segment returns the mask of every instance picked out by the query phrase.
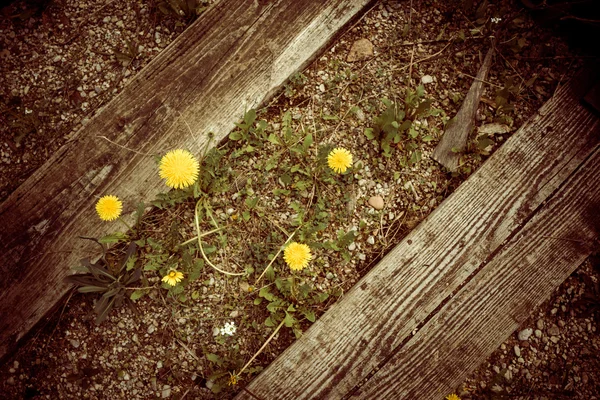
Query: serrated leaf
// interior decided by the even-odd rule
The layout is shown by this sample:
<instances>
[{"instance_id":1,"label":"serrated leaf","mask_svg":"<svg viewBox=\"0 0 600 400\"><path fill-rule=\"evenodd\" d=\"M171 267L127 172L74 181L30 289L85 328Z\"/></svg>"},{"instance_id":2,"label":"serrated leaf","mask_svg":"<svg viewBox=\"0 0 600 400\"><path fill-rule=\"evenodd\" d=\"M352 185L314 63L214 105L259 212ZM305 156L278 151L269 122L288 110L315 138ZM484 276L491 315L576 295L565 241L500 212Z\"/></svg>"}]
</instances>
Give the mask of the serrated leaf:
<instances>
[{"instance_id":1,"label":"serrated leaf","mask_svg":"<svg viewBox=\"0 0 600 400\"><path fill-rule=\"evenodd\" d=\"M305 152L307 151L309 147L313 144L313 138L312 134L308 134L305 138L302 146Z\"/></svg>"},{"instance_id":2,"label":"serrated leaf","mask_svg":"<svg viewBox=\"0 0 600 400\"><path fill-rule=\"evenodd\" d=\"M296 319L290 314L287 312L286 311L284 321L284 325L287 327L291 327L296 323Z\"/></svg>"},{"instance_id":3,"label":"serrated leaf","mask_svg":"<svg viewBox=\"0 0 600 400\"><path fill-rule=\"evenodd\" d=\"M274 295L269 291L269 287L262 287L259 292L259 296L266 299L268 301L272 301L275 299L275 295Z\"/></svg>"},{"instance_id":4,"label":"serrated leaf","mask_svg":"<svg viewBox=\"0 0 600 400\"><path fill-rule=\"evenodd\" d=\"M145 292L142 290L136 290L132 292L130 296L130 299L134 301L144 296Z\"/></svg>"},{"instance_id":5,"label":"serrated leaf","mask_svg":"<svg viewBox=\"0 0 600 400\"><path fill-rule=\"evenodd\" d=\"M278 137L275 134L271 133L268 137L268 141L274 144L279 145L281 144Z\"/></svg>"},{"instance_id":6,"label":"serrated leaf","mask_svg":"<svg viewBox=\"0 0 600 400\"><path fill-rule=\"evenodd\" d=\"M302 313L305 317L305 318L311 322L315 322L316 318L314 311L306 309L304 309L303 308Z\"/></svg>"},{"instance_id":7,"label":"serrated leaf","mask_svg":"<svg viewBox=\"0 0 600 400\"><path fill-rule=\"evenodd\" d=\"M208 359L207 360L220 366L222 366L224 362L222 358L217 355L213 353L209 353L204 356Z\"/></svg>"},{"instance_id":8,"label":"serrated leaf","mask_svg":"<svg viewBox=\"0 0 600 400\"><path fill-rule=\"evenodd\" d=\"M234 131L229 134L229 139L232 140L236 141L242 139L242 134L238 131Z\"/></svg>"}]
</instances>

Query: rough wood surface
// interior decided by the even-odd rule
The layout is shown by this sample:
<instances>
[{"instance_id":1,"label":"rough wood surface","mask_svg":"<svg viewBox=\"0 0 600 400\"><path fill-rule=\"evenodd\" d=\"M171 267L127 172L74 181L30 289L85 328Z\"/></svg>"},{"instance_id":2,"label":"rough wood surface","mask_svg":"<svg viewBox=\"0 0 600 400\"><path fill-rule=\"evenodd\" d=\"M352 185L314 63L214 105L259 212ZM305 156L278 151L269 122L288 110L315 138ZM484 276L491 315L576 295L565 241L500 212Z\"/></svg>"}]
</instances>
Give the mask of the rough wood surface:
<instances>
[{"instance_id":1,"label":"rough wood surface","mask_svg":"<svg viewBox=\"0 0 600 400\"><path fill-rule=\"evenodd\" d=\"M469 134L472 132L477 109L483 92L483 82L486 78L491 65L492 57L494 53L494 46L492 44L478 72L477 76L471 86L469 91L454 120L445 131L440 142L434 150L432 158L451 171L455 171L458 167L460 158L460 153L454 152L453 149L464 150L466 145Z\"/></svg>"},{"instance_id":2,"label":"rough wood surface","mask_svg":"<svg viewBox=\"0 0 600 400\"><path fill-rule=\"evenodd\" d=\"M238 395L238 399L340 399L349 394L356 385L383 365L396 349L440 307L519 227L533 216L538 208L584 161L600 141L600 121L587 109L580 104L580 98L586 91L587 79L583 76L562 88L475 173L399 244L365 277L306 332L304 336L290 347Z\"/></svg>"},{"instance_id":3,"label":"rough wood surface","mask_svg":"<svg viewBox=\"0 0 600 400\"><path fill-rule=\"evenodd\" d=\"M351 397L363 399L441 399L451 392L530 315L532 309L543 302L585 259L593 250L600 235L600 149L598 146L591 158L566 181L564 185L522 229L517 231L501 251L414 336L375 374Z\"/></svg>"},{"instance_id":4,"label":"rough wood surface","mask_svg":"<svg viewBox=\"0 0 600 400\"><path fill-rule=\"evenodd\" d=\"M115 194L123 199L126 213L134 210L138 202L152 200L157 193L167 189L159 179L153 155L162 154L173 148L186 148L195 153L201 153L210 137L209 132L214 134L213 144L223 138L247 109L255 107L269 97L291 74L305 66L332 38L340 28L361 11L370 0L285 0L271 1L221 0L204 14L130 82L123 92L104 108L42 167L0 205L0 272L3 278L0 284L0 357L4 356L15 344L54 304L70 288L62 281L79 259L98 251L77 236L99 236L120 229L120 224L101 223L93 211L96 198L106 194Z\"/></svg>"}]
</instances>

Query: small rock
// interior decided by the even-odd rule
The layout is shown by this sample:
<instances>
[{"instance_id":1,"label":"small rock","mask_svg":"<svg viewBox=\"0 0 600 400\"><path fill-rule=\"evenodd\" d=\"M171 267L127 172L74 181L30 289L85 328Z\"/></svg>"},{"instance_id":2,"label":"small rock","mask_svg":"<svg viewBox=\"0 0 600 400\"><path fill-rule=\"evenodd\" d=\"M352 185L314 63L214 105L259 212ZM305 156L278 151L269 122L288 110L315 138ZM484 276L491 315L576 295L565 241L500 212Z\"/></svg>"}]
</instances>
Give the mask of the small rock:
<instances>
[{"instance_id":1,"label":"small rock","mask_svg":"<svg viewBox=\"0 0 600 400\"><path fill-rule=\"evenodd\" d=\"M239 311L237 310L235 310L231 312L230 315L231 318L235 318L239 316Z\"/></svg>"},{"instance_id":2,"label":"small rock","mask_svg":"<svg viewBox=\"0 0 600 400\"><path fill-rule=\"evenodd\" d=\"M421 78L421 82L424 84L428 84L433 82L433 77L429 75L425 75Z\"/></svg>"},{"instance_id":3,"label":"small rock","mask_svg":"<svg viewBox=\"0 0 600 400\"><path fill-rule=\"evenodd\" d=\"M326 279L331 280L335 277L334 276L331 272L327 272L326 277Z\"/></svg>"},{"instance_id":4,"label":"small rock","mask_svg":"<svg viewBox=\"0 0 600 400\"><path fill-rule=\"evenodd\" d=\"M6 382L8 383L6 384L13 385L15 384L15 381L14 376L13 378L12 376L8 378Z\"/></svg>"},{"instance_id":5,"label":"small rock","mask_svg":"<svg viewBox=\"0 0 600 400\"><path fill-rule=\"evenodd\" d=\"M544 329L544 325L545 325L543 320L542 319L538 319L536 323L536 326L539 330L543 330Z\"/></svg>"},{"instance_id":6,"label":"small rock","mask_svg":"<svg viewBox=\"0 0 600 400\"><path fill-rule=\"evenodd\" d=\"M154 325L150 325L147 330L148 334L153 334L151 333L155 332L156 328Z\"/></svg>"},{"instance_id":7,"label":"small rock","mask_svg":"<svg viewBox=\"0 0 600 400\"><path fill-rule=\"evenodd\" d=\"M372 207L377 210L380 210L384 208L384 201L382 197L378 195L377 196L373 196L368 200L368 204Z\"/></svg>"},{"instance_id":8,"label":"small rock","mask_svg":"<svg viewBox=\"0 0 600 400\"><path fill-rule=\"evenodd\" d=\"M171 387L168 385L164 385L162 390L161 397L164 398L169 398L171 394Z\"/></svg>"},{"instance_id":9,"label":"small rock","mask_svg":"<svg viewBox=\"0 0 600 400\"><path fill-rule=\"evenodd\" d=\"M556 344L557 343L559 342L560 338L557 336L552 336L550 337L550 341L551 341Z\"/></svg>"},{"instance_id":10,"label":"small rock","mask_svg":"<svg viewBox=\"0 0 600 400\"><path fill-rule=\"evenodd\" d=\"M352 243L348 246L348 250L350 251L354 251L356 249L356 245L354 242Z\"/></svg>"},{"instance_id":11,"label":"small rock","mask_svg":"<svg viewBox=\"0 0 600 400\"><path fill-rule=\"evenodd\" d=\"M218 336L220 333L220 329L218 327L214 327L213 330L213 336Z\"/></svg>"},{"instance_id":12,"label":"small rock","mask_svg":"<svg viewBox=\"0 0 600 400\"><path fill-rule=\"evenodd\" d=\"M374 245L375 243L375 238L373 236L369 236L367 240L367 244L368 242L370 245Z\"/></svg>"},{"instance_id":13,"label":"small rock","mask_svg":"<svg viewBox=\"0 0 600 400\"><path fill-rule=\"evenodd\" d=\"M363 38L356 41L352 44L351 48L347 57L347 62L352 62L359 61L371 58L374 53L374 48L372 43L366 38Z\"/></svg>"},{"instance_id":14,"label":"small rock","mask_svg":"<svg viewBox=\"0 0 600 400\"><path fill-rule=\"evenodd\" d=\"M517 357L520 357L521 355L520 347L517 345L515 345L514 348L514 352Z\"/></svg>"},{"instance_id":15,"label":"small rock","mask_svg":"<svg viewBox=\"0 0 600 400\"><path fill-rule=\"evenodd\" d=\"M494 384L491 389L491 391L496 393L500 393L504 391L503 387L497 384Z\"/></svg>"},{"instance_id":16,"label":"small rock","mask_svg":"<svg viewBox=\"0 0 600 400\"><path fill-rule=\"evenodd\" d=\"M366 260L366 255L363 253L359 253L358 256L359 260L364 261Z\"/></svg>"},{"instance_id":17,"label":"small rock","mask_svg":"<svg viewBox=\"0 0 600 400\"><path fill-rule=\"evenodd\" d=\"M560 331L558 327L559 326L557 326L553 324L549 329L548 327L548 334L551 336L558 336L560 335Z\"/></svg>"},{"instance_id":18,"label":"small rock","mask_svg":"<svg viewBox=\"0 0 600 400\"><path fill-rule=\"evenodd\" d=\"M521 341L527 341L532 334L533 333L533 329L531 328L526 328L518 333L518 339Z\"/></svg>"},{"instance_id":19,"label":"small rock","mask_svg":"<svg viewBox=\"0 0 600 400\"><path fill-rule=\"evenodd\" d=\"M589 379L589 378L588 374L584 372L585 373L582 373L581 381L583 385L586 385L588 383Z\"/></svg>"},{"instance_id":20,"label":"small rock","mask_svg":"<svg viewBox=\"0 0 600 400\"><path fill-rule=\"evenodd\" d=\"M81 345L80 344L79 340L71 339L73 340L70 340L71 345L75 348L77 348Z\"/></svg>"},{"instance_id":21,"label":"small rock","mask_svg":"<svg viewBox=\"0 0 600 400\"><path fill-rule=\"evenodd\" d=\"M536 329L534 333L536 334L534 335L538 338L541 338L542 336L542 331L538 329Z\"/></svg>"},{"instance_id":22,"label":"small rock","mask_svg":"<svg viewBox=\"0 0 600 400\"><path fill-rule=\"evenodd\" d=\"M513 376L512 372L508 369L507 369L504 374L504 378L508 381L512 380Z\"/></svg>"}]
</instances>

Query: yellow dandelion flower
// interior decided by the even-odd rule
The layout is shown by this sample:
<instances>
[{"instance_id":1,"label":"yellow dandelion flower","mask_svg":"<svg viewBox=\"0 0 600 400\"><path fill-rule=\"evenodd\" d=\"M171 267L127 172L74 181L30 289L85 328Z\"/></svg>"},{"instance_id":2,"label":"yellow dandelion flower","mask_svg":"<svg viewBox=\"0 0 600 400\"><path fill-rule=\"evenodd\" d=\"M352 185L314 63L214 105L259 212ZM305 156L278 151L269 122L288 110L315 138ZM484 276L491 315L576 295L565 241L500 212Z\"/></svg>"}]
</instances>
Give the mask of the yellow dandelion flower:
<instances>
[{"instance_id":1,"label":"yellow dandelion flower","mask_svg":"<svg viewBox=\"0 0 600 400\"><path fill-rule=\"evenodd\" d=\"M291 270L301 270L305 268L308 264L311 258L311 251L309 246L305 244L301 244L296 242L291 242L284 250L284 259L286 263L287 263Z\"/></svg>"},{"instance_id":2,"label":"yellow dandelion flower","mask_svg":"<svg viewBox=\"0 0 600 400\"><path fill-rule=\"evenodd\" d=\"M352 164L352 154L347 150L343 148L336 148L330 152L327 158L328 164L331 169L340 174L345 172Z\"/></svg>"},{"instance_id":3,"label":"yellow dandelion flower","mask_svg":"<svg viewBox=\"0 0 600 400\"><path fill-rule=\"evenodd\" d=\"M453 393L449 395L444 399L449 400L461 400L459 396Z\"/></svg>"},{"instance_id":4,"label":"yellow dandelion flower","mask_svg":"<svg viewBox=\"0 0 600 400\"><path fill-rule=\"evenodd\" d=\"M116 196L112 195L106 195L99 199L99 200L96 204L96 210L100 218L105 221L112 221L116 219L121 215L122 209L122 202Z\"/></svg>"},{"instance_id":5,"label":"yellow dandelion flower","mask_svg":"<svg viewBox=\"0 0 600 400\"><path fill-rule=\"evenodd\" d=\"M175 270L170 270L168 274L162 278L162 281L172 286L174 286L183 279L184 275L183 273Z\"/></svg>"},{"instance_id":6,"label":"yellow dandelion flower","mask_svg":"<svg viewBox=\"0 0 600 400\"><path fill-rule=\"evenodd\" d=\"M189 151L178 149L170 151L161 159L159 167L159 173L160 177L166 180L166 185L176 189L188 187L194 183L198 177L199 171L199 163L193 155Z\"/></svg>"}]
</instances>

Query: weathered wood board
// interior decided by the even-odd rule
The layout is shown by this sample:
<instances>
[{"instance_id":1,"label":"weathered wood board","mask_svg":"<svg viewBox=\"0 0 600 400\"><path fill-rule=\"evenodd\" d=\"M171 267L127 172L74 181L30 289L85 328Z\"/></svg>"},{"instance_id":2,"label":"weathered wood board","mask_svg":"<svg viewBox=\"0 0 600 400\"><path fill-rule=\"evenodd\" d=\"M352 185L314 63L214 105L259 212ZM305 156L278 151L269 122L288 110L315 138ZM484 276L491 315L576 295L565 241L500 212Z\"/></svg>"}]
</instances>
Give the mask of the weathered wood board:
<instances>
[{"instance_id":1,"label":"weathered wood board","mask_svg":"<svg viewBox=\"0 0 600 400\"><path fill-rule=\"evenodd\" d=\"M307 65L316 54L325 47L338 31L365 7L370 0L283 0L273 1L219 0L129 83L122 93L106 106L42 167L0 205L0 274L0 357L4 356L27 331L65 294L69 287L62 280L80 259L98 251L77 236L99 237L122 228L118 224L100 223L94 211L94 203L101 195L114 194L123 199L126 214L133 211L139 202L153 200L157 193L167 190L158 177L154 156L175 148L186 148L199 155L211 139L209 132L214 134L211 144L215 144L227 134L244 112L271 97L290 75Z\"/></svg>"},{"instance_id":2,"label":"weathered wood board","mask_svg":"<svg viewBox=\"0 0 600 400\"><path fill-rule=\"evenodd\" d=\"M469 296L483 284L488 292L480 294L479 311L496 317L491 309L496 305L489 296L502 288L490 286L489 279L504 271L484 266L497 256L515 262L512 257L522 256L527 241L520 240L522 232L539 233L540 224L553 225L550 213L561 211L564 217L549 232L569 235L578 224L583 231L575 237L588 243L593 234L598 235L577 209L578 204L593 205L598 195L597 188L582 185L581 200L570 200L576 193L573 188L598 168L597 155L600 138L600 120L579 102L595 72L590 72L564 86L476 172L398 245L338 303L322 316L315 324L238 395L237 399L339 399L351 397L358 386L367 382L358 398L435 398L459 379L460 369L465 369L462 377L506 337L506 333L522 320L524 311L518 304L505 304L503 310L513 321L499 320L501 335L482 334L484 342L470 349L462 347L457 350L445 347L458 343L445 334L439 343L433 335L429 354L435 361L435 347L439 346L439 357L463 349L467 353L452 359L462 367L444 374L436 369L410 370L411 376L399 377L395 369L402 357L414 357L401 352L404 347L426 352L428 347L414 338L428 341L427 332L439 333L433 328L447 320L455 321L456 326L448 327L449 331L462 334L462 329L486 329L480 325L467 326L467 321L451 313L460 305L450 300L458 293L457 301L467 301L468 307L474 307ZM574 264L544 263L548 256L556 257L556 250L540 251L540 262L524 257L514 271L509 268L501 279L515 279L517 271L524 268L520 276L528 282L532 279L530 274L542 267L555 268L553 272L535 275L541 282L531 294L539 294L538 302L549 294L581 259L591 252L591 246L577 246L573 245L558 258ZM433 381L441 379L426 386L431 391L417 393L412 384L404 388L396 384L391 393L370 379L380 370L380 379L390 385L394 378L405 383L422 375ZM519 293L530 290L530 285L519 285L512 281L511 290ZM550 200L555 208L537 215L544 202ZM426 329L420 336L412 337L425 325ZM574 212L573 221L569 220L568 212ZM570 243L561 243L558 247L567 248ZM526 306L536 302L528 298ZM389 369L382 369L392 360ZM528 221L527 230L521 229Z\"/></svg>"},{"instance_id":3,"label":"weathered wood board","mask_svg":"<svg viewBox=\"0 0 600 400\"><path fill-rule=\"evenodd\" d=\"M600 146L593 154L565 183L540 211L502 247L499 253L463 288L378 371L350 397L364 399L442 399L460 385L465 377L486 359L530 314L531 310L548 297L585 259L592 252L600 233Z\"/></svg>"}]
</instances>

